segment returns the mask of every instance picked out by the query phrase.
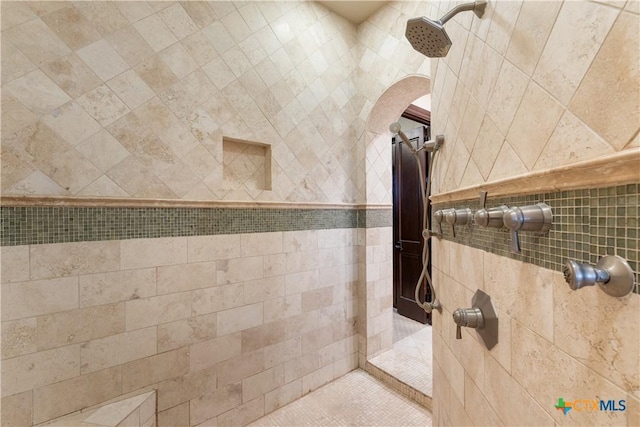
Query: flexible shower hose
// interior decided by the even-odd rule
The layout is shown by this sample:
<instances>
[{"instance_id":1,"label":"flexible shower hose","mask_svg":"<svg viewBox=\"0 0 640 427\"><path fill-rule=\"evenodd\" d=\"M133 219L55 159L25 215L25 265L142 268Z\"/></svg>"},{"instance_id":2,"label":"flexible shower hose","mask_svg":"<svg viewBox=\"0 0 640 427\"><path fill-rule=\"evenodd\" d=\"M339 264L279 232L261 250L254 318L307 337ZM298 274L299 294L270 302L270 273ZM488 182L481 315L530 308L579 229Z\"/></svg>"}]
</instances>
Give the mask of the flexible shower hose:
<instances>
[{"instance_id":1,"label":"flexible shower hose","mask_svg":"<svg viewBox=\"0 0 640 427\"><path fill-rule=\"evenodd\" d=\"M426 313L431 313L433 309L438 309L440 304L436 296L436 292L432 282L432 278L428 271L429 250L428 246L428 242L431 237L430 230L428 210L430 203L429 197L431 189L432 175L435 165L435 161L439 150L435 150L432 155L429 170L428 178L426 179L417 150L411 145L409 145L410 150L415 158L418 166L418 170L420 178L420 187L423 198L423 234L424 242L422 254L422 270L417 282L415 290L415 301ZM419 296L420 289L425 278L427 285L431 290L431 301L421 302Z\"/></svg>"}]
</instances>

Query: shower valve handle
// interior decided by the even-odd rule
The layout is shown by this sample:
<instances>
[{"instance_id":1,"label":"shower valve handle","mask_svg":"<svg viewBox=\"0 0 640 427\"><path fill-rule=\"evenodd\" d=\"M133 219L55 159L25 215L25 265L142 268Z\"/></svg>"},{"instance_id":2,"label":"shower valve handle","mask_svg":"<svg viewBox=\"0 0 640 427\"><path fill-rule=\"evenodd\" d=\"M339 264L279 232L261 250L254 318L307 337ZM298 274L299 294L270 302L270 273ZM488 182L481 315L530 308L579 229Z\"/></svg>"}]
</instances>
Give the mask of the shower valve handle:
<instances>
[{"instance_id":1,"label":"shower valve handle","mask_svg":"<svg viewBox=\"0 0 640 427\"><path fill-rule=\"evenodd\" d=\"M551 208L544 203L537 203L539 204L522 207L514 207L509 209L505 212L503 217L504 225L511 230L511 249L513 253L521 253L518 232L521 231L547 232L551 227L553 217Z\"/></svg>"}]
</instances>

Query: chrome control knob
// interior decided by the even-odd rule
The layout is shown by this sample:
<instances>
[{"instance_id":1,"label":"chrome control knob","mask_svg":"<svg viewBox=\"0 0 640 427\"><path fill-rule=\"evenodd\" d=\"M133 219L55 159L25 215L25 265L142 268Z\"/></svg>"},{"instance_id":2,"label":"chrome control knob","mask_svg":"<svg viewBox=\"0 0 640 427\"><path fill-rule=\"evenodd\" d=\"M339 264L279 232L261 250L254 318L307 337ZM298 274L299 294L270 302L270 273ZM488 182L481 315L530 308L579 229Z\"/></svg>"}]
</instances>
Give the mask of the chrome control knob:
<instances>
[{"instance_id":1,"label":"chrome control knob","mask_svg":"<svg viewBox=\"0 0 640 427\"><path fill-rule=\"evenodd\" d=\"M522 207L514 207L507 210L503 216L504 225L511 230L511 236L512 244L511 248L512 252L517 253L521 252L518 233L520 231L525 231L546 232L551 228L553 216L551 208L544 203L537 203L539 204Z\"/></svg>"},{"instance_id":2,"label":"chrome control knob","mask_svg":"<svg viewBox=\"0 0 640 427\"><path fill-rule=\"evenodd\" d=\"M470 224L473 217L471 210L468 208L463 209L450 209L444 214L446 222L452 225L466 225Z\"/></svg>"},{"instance_id":3,"label":"chrome control knob","mask_svg":"<svg viewBox=\"0 0 640 427\"><path fill-rule=\"evenodd\" d=\"M509 210L507 206L502 205L498 207L487 209L484 208L477 211L474 215L474 220L476 224L483 227L500 228L504 227L504 222L503 218L505 213Z\"/></svg>"}]
</instances>

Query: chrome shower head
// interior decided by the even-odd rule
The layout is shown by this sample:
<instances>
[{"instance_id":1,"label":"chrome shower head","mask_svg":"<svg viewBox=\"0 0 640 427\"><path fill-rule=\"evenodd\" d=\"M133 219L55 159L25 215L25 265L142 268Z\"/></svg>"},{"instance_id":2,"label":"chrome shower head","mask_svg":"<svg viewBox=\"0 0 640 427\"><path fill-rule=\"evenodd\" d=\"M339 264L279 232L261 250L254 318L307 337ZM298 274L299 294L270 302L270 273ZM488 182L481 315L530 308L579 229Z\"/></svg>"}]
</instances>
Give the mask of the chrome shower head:
<instances>
[{"instance_id":1,"label":"chrome shower head","mask_svg":"<svg viewBox=\"0 0 640 427\"><path fill-rule=\"evenodd\" d=\"M480 18L483 16L486 5L486 1L479 1L477 2L462 4L455 7L439 20L435 21L425 17L411 19L407 21L406 31L405 35L408 40L414 49L428 57L435 58L446 56L452 44L452 42L444 28L444 24L454 16L463 11L473 10L476 15Z\"/></svg>"}]
</instances>

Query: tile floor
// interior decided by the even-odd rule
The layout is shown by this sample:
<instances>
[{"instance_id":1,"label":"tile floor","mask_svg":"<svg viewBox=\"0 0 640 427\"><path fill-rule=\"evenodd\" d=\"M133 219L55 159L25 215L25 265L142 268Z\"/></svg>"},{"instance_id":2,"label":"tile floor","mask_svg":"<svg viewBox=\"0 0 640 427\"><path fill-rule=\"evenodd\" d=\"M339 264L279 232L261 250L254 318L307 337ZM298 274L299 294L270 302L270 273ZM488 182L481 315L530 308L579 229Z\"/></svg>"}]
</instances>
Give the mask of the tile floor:
<instances>
[{"instance_id":1,"label":"tile floor","mask_svg":"<svg viewBox=\"0 0 640 427\"><path fill-rule=\"evenodd\" d=\"M424 325L399 315L394 311L393 316L394 340L393 349L373 358L369 362L404 383L428 396L432 396L432 329L430 325Z\"/></svg>"},{"instance_id":2,"label":"tile floor","mask_svg":"<svg viewBox=\"0 0 640 427\"><path fill-rule=\"evenodd\" d=\"M432 426L431 412L389 388L365 372L360 369L353 371L292 403L254 422L250 426L260 427L273 426Z\"/></svg>"}]
</instances>

